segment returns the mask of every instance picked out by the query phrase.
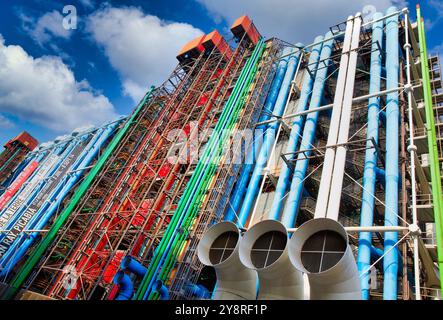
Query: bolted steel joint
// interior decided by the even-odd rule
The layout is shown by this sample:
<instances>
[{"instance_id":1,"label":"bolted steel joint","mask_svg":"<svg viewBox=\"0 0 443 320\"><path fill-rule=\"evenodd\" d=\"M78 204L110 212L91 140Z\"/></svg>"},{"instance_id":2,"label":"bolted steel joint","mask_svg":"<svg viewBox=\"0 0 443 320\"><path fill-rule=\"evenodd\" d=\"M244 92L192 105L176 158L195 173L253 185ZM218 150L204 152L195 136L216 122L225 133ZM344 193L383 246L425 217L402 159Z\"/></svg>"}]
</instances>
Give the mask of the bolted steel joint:
<instances>
[{"instance_id":1,"label":"bolted steel joint","mask_svg":"<svg viewBox=\"0 0 443 320\"><path fill-rule=\"evenodd\" d=\"M421 231L418 225L416 224L410 224L408 228L410 232L413 237L417 237L421 235Z\"/></svg>"},{"instance_id":2,"label":"bolted steel joint","mask_svg":"<svg viewBox=\"0 0 443 320\"><path fill-rule=\"evenodd\" d=\"M408 152L412 152L412 151L416 152L417 150L417 149L416 145L408 145L407 150Z\"/></svg>"}]
</instances>

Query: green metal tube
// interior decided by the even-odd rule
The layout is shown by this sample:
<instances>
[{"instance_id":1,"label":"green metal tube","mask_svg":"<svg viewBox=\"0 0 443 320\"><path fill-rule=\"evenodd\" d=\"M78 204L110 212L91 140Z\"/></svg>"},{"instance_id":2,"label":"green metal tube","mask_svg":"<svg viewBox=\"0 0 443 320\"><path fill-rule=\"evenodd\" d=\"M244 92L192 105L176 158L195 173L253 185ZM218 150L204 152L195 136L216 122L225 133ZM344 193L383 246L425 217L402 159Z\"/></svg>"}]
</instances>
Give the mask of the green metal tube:
<instances>
[{"instance_id":1,"label":"green metal tube","mask_svg":"<svg viewBox=\"0 0 443 320\"><path fill-rule=\"evenodd\" d=\"M443 207L443 200L441 182L437 144L434 117L432 98L430 82L425 33L424 27L419 6L417 4L417 21L419 37L420 53L424 99L425 103L426 125L427 136L430 160L431 182L433 201L434 215L436 230L437 250L440 279L440 285L443 289L443 231L442 227Z\"/></svg>"},{"instance_id":2,"label":"green metal tube","mask_svg":"<svg viewBox=\"0 0 443 320\"><path fill-rule=\"evenodd\" d=\"M67 206L58 217L42 240L31 254L20 270L15 276L11 282L10 288L4 294L3 299L12 299L21 286L52 242L56 236L57 233L68 218L82 197L86 192L96 176L104 166L109 157L118 145L133 123L140 111L143 107L147 100L152 94L155 89L153 85L140 103L135 111L125 124L124 127L119 130L89 173L85 179L75 192L71 200Z\"/></svg>"}]
</instances>

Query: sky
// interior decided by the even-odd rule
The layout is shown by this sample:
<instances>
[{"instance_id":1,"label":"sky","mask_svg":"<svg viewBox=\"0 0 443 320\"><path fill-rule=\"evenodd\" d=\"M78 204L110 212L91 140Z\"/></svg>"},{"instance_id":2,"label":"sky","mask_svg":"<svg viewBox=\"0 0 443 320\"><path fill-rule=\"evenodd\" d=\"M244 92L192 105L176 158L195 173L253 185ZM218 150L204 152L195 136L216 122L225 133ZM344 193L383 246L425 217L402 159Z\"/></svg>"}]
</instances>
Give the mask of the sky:
<instances>
[{"instance_id":1,"label":"sky","mask_svg":"<svg viewBox=\"0 0 443 320\"><path fill-rule=\"evenodd\" d=\"M316 36L327 32L330 26L345 21L348 15L361 11L365 17L370 17L376 11L384 12L389 6L409 7L414 21L416 2L400 0L195 0L71 0L62 1L35 0L3 0L0 4L0 97L0 143L4 143L25 129L41 142L52 140L77 128L92 125L99 125L131 112L151 85L159 85L166 79L177 63L176 56L182 46L199 35L217 29L223 34L229 34L229 27L237 17L246 14L251 17L261 34L266 37L275 36L292 43L310 44ZM428 51L442 55L443 49L443 0L429 0L420 2L426 22Z\"/></svg>"}]
</instances>

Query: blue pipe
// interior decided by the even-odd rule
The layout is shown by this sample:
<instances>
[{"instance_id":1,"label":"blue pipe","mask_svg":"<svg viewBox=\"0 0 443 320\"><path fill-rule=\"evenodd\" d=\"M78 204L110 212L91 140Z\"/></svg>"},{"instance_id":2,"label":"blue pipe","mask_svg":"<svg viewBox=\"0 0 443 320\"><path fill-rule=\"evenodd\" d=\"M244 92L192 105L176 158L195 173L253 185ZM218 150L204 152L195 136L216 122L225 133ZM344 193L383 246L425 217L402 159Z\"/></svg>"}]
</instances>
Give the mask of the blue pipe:
<instances>
[{"instance_id":1,"label":"blue pipe","mask_svg":"<svg viewBox=\"0 0 443 320\"><path fill-rule=\"evenodd\" d=\"M20 208L20 209L15 212L12 217L10 217L6 226L5 229L12 229L17 220L21 217L23 213L26 209L34 200L40 192L44 187L48 181L48 178L52 176L58 169L60 165L68 155L74 147L78 144L79 140L75 140L73 143L69 143L67 147L63 151L61 147L57 149L58 152L62 151L62 153L58 160L54 164L46 175L44 180L42 180L28 197L26 201ZM7 236L4 234L0 236L0 242ZM5 208L2 213L3 214L8 208Z\"/></svg>"},{"instance_id":2,"label":"blue pipe","mask_svg":"<svg viewBox=\"0 0 443 320\"><path fill-rule=\"evenodd\" d=\"M379 259L384 253L385 252L381 249L373 246L371 246L371 257L376 260L377 259ZM403 264L401 258L402 258L400 253L401 252L397 251L398 252L399 262L399 266L400 274L402 269L403 268Z\"/></svg>"},{"instance_id":3,"label":"blue pipe","mask_svg":"<svg viewBox=\"0 0 443 320\"><path fill-rule=\"evenodd\" d=\"M27 186L35 177L40 171L43 165L48 161L49 155L54 154L60 155L61 149L55 149L53 150L49 154L43 153L42 153L38 159L39 165L33 173L18 191L10 200L8 203L8 206L0 210L0 217L2 217L9 206L13 204L17 199L19 197L23 198L22 195L23 190L28 187ZM38 187L38 185L34 187Z\"/></svg>"},{"instance_id":4,"label":"blue pipe","mask_svg":"<svg viewBox=\"0 0 443 320\"><path fill-rule=\"evenodd\" d=\"M385 195L385 226L398 226L398 215L399 159L399 108L398 93L394 92L387 95L386 122L386 172ZM399 75L399 53L398 15L394 15L386 20L386 68L387 72L386 89L388 90L398 87ZM384 258L384 283L383 300L397 300L398 253L396 247L387 253L398 241L398 232L385 232L384 249L386 254ZM387 14L391 14L397 11L396 7L392 7L387 10Z\"/></svg>"},{"instance_id":5,"label":"blue pipe","mask_svg":"<svg viewBox=\"0 0 443 320\"><path fill-rule=\"evenodd\" d=\"M114 300L128 300L132 298L133 292L133 284L131 279L123 270L127 270L136 275L142 278L146 273L148 268L146 268L133 258L130 256L126 256L121 263L121 268L122 270L117 273L113 281L119 284L120 277L126 277L124 281L125 281L126 285L120 286L118 295ZM169 298L169 295L166 289L166 295L167 293ZM163 295L165 294L163 289ZM162 297L162 292L160 292L160 293ZM162 288L159 289L162 290Z\"/></svg>"},{"instance_id":6,"label":"blue pipe","mask_svg":"<svg viewBox=\"0 0 443 320\"><path fill-rule=\"evenodd\" d=\"M186 292L194 297L196 297L202 299L209 299L210 297L210 295L209 290L202 285L200 283L199 285L195 284L187 284L185 287Z\"/></svg>"},{"instance_id":7,"label":"blue pipe","mask_svg":"<svg viewBox=\"0 0 443 320\"><path fill-rule=\"evenodd\" d=\"M282 223L287 227L291 227L295 225L298 209L303 189L303 182L308 166L308 161L305 155L300 153L297 158L289 194L288 195L282 219ZM317 71L310 103L309 110L312 110L320 106L322 100L324 88L328 72L329 67L323 67ZM316 127L318 116L318 112L312 112L307 115L303 132L301 144L299 150L303 150L312 149L312 144L314 140ZM329 64L329 60L332 52L334 40L330 39L324 43L321 53L320 58L325 64ZM332 33L328 32L325 36L327 40L332 37Z\"/></svg>"},{"instance_id":8,"label":"blue pipe","mask_svg":"<svg viewBox=\"0 0 443 320\"><path fill-rule=\"evenodd\" d=\"M258 156L257 162L255 166L245 195L243 204L239 214L238 226L244 226L246 222L258 192L259 183L262 177L262 173L265 166L274 143L277 130L280 125L278 121L274 121L267 128L263 142L263 145ZM283 114L289 92L300 58L300 51L297 52L289 57L285 74L274 108L273 114L277 117L281 117ZM291 48L289 52L294 51Z\"/></svg>"},{"instance_id":9,"label":"blue pipe","mask_svg":"<svg viewBox=\"0 0 443 320\"><path fill-rule=\"evenodd\" d=\"M250 177L250 175L255 166L255 158L257 154L259 154L262 144L257 143L254 138L254 142L249 149L246 159L229 201L230 203L225 214L224 220L229 221L233 221L241 207ZM259 122L270 120L270 115L273 111L284 76L285 75L288 63L288 57L284 57L279 63L277 69L276 74L273 80L271 88L262 111L264 112L260 117ZM259 134L261 130L265 131L268 126L264 124L256 127ZM284 49L283 56L287 53Z\"/></svg>"},{"instance_id":10,"label":"blue pipe","mask_svg":"<svg viewBox=\"0 0 443 320\"><path fill-rule=\"evenodd\" d=\"M129 300L132 298L133 294L134 287L131 279L128 275L121 271L117 272L114 278L114 283L118 285L119 285L119 292L115 299L116 300Z\"/></svg>"},{"instance_id":11,"label":"blue pipe","mask_svg":"<svg viewBox=\"0 0 443 320\"><path fill-rule=\"evenodd\" d=\"M315 75L318 68L318 64L323 43L323 41L312 49L308 64L308 71L306 71L304 78L301 92L297 107L297 112L301 112L306 110L313 87ZM276 188L272 205L269 215L270 219L278 220L283 204L285 195L291 180L290 173L291 171L284 161L281 170ZM286 150L287 157L289 161L293 161L294 157L293 153L296 152L300 134L303 124L304 117L298 116L293 119L292 126ZM317 36L314 41L316 43L323 40L323 36Z\"/></svg>"},{"instance_id":12,"label":"blue pipe","mask_svg":"<svg viewBox=\"0 0 443 320\"><path fill-rule=\"evenodd\" d=\"M374 168L374 169L376 176L377 179L384 188L386 182L385 181L385 170L381 169L377 167Z\"/></svg>"},{"instance_id":13,"label":"blue pipe","mask_svg":"<svg viewBox=\"0 0 443 320\"><path fill-rule=\"evenodd\" d=\"M45 201L45 205L40 208L37 213L26 227L39 230L44 228L63 200L84 172L84 168L88 166L97 155L101 147L109 138L119 123L117 122L107 126L105 130L98 130L76 162L72 165L71 169L76 171L70 175L66 175L65 180L60 182L48 201ZM18 238L0 261L0 266L3 267L0 275L8 273L26 253L29 248L39 236L38 232L34 232L27 237L25 234Z\"/></svg>"},{"instance_id":14,"label":"blue pipe","mask_svg":"<svg viewBox=\"0 0 443 320\"><path fill-rule=\"evenodd\" d=\"M365 162L364 167L362 204L360 222L360 226L372 226L375 207L375 191L377 172L377 151L373 146L371 141L367 141L367 148L365 154ZM372 51L371 56L370 79L369 93L372 94L380 91L381 85L382 57L381 52L378 51L378 45L383 49L383 21L379 21L373 24L372 33ZM370 267L370 261L372 245L372 232L360 232L357 263L360 276L362 295L362 299L368 300L370 288L369 285L370 276L369 272L363 273ZM368 110L367 139L374 139L375 143L378 143L379 133L379 123L380 97L373 97L369 99ZM374 15L374 19L379 19L383 15L378 12ZM383 173L383 181L384 179L384 171Z\"/></svg>"},{"instance_id":15,"label":"blue pipe","mask_svg":"<svg viewBox=\"0 0 443 320\"><path fill-rule=\"evenodd\" d=\"M147 268L145 267L140 263L136 260L130 256L126 256L122 261L121 264L121 268L125 270L128 270L133 273L140 277L144 277L147 271Z\"/></svg>"},{"instance_id":16,"label":"blue pipe","mask_svg":"<svg viewBox=\"0 0 443 320\"><path fill-rule=\"evenodd\" d=\"M161 280L157 280L154 285L153 290L154 292L158 292L160 295L160 300L169 300L169 293L167 287L165 286Z\"/></svg>"}]
</instances>

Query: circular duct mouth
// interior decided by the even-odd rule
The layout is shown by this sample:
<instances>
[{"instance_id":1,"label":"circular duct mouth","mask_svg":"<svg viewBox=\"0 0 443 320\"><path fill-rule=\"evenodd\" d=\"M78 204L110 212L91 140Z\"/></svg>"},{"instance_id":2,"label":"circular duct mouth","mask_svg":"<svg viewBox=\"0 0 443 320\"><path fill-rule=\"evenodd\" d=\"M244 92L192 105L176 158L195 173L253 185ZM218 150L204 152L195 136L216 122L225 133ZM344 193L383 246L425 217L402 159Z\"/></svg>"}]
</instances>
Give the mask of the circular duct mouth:
<instances>
[{"instance_id":1,"label":"circular duct mouth","mask_svg":"<svg viewBox=\"0 0 443 320\"><path fill-rule=\"evenodd\" d=\"M231 256L235 249L238 241L239 236L238 232L230 231L226 231L218 236L213 242L209 250L209 258L210 262L214 265L220 264L226 260Z\"/></svg>"},{"instance_id":2,"label":"circular duct mouth","mask_svg":"<svg viewBox=\"0 0 443 320\"><path fill-rule=\"evenodd\" d=\"M246 232L240 245L239 253L241 262L248 268L257 270L266 269L278 261L285 251L287 246L288 240L286 228L278 221L274 220L265 220L256 224Z\"/></svg>"},{"instance_id":3,"label":"circular duct mouth","mask_svg":"<svg viewBox=\"0 0 443 320\"><path fill-rule=\"evenodd\" d=\"M340 223L334 220L326 218L318 218L307 221L294 232L289 242L289 257L293 265L300 271L311 274L319 274L327 271L335 267L344 257L348 249L348 239L346 231Z\"/></svg>"},{"instance_id":4,"label":"circular duct mouth","mask_svg":"<svg viewBox=\"0 0 443 320\"><path fill-rule=\"evenodd\" d=\"M322 230L311 235L303 244L300 255L302 264L306 270L312 273L320 273L328 270L336 265L341 260L345 253L347 248L346 240L342 236L342 235L334 231L328 230Z\"/></svg>"},{"instance_id":5,"label":"circular duct mouth","mask_svg":"<svg viewBox=\"0 0 443 320\"><path fill-rule=\"evenodd\" d=\"M204 265L211 266L217 266L229 260L233 255L238 246L240 235L237 226L231 222L226 221L217 224L208 229L200 241L197 250L199 259Z\"/></svg>"},{"instance_id":6,"label":"circular duct mouth","mask_svg":"<svg viewBox=\"0 0 443 320\"><path fill-rule=\"evenodd\" d=\"M260 269L268 267L278 260L283 253L286 247L287 239L287 235L279 231L269 231L260 236L255 242L252 246L250 253L250 257L253 264L255 268Z\"/></svg>"}]
</instances>

